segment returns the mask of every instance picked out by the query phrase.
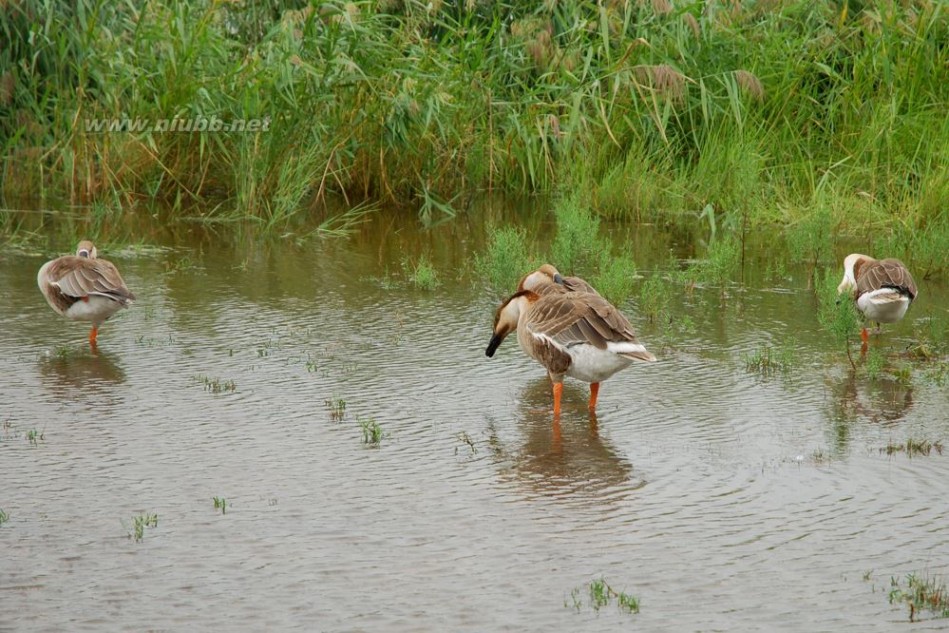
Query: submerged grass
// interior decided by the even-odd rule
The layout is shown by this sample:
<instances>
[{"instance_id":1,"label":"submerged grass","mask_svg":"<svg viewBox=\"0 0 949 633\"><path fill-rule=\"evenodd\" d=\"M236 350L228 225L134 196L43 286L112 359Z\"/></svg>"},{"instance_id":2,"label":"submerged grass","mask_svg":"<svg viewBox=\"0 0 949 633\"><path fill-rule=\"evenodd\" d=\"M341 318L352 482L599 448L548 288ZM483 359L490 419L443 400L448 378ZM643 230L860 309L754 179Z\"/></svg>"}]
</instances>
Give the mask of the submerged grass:
<instances>
[{"instance_id":1,"label":"submerged grass","mask_svg":"<svg viewBox=\"0 0 949 633\"><path fill-rule=\"evenodd\" d=\"M589 605L595 612L615 601L619 610L632 614L639 613L640 607L638 597L614 589L602 578L590 582L586 587L586 592ZM575 610L580 611L583 605L583 588L576 588L571 593L571 603L569 604L565 601L565 606L572 606Z\"/></svg>"},{"instance_id":2,"label":"submerged grass","mask_svg":"<svg viewBox=\"0 0 949 633\"><path fill-rule=\"evenodd\" d=\"M896 453L905 453L908 457L921 456L927 456L934 451L940 455L943 454L944 445L939 441L934 441L909 438L905 443L896 444L891 441L886 446L879 449L880 453L885 453L888 455L892 455Z\"/></svg>"},{"instance_id":3,"label":"submerged grass","mask_svg":"<svg viewBox=\"0 0 949 633\"><path fill-rule=\"evenodd\" d=\"M158 524L158 515L145 513L132 517L132 523L130 528L127 528L129 538L139 542L143 540L147 528L155 528Z\"/></svg>"},{"instance_id":4,"label":"submerged grass","mask_svg":"<svg viewBox=\"0 0 949 633\"><path fill-rule=\"evenodd\" d=\"M688 214L711 205L741 246L746 229L764 223L786 223L799 260L820 264L827 256L828 230L888 227L879 233L926 276L949 266L946 210L949 82L949 12L933 0L840 5L802 0L734 4L714 11L705 1L665 2L375 2L271 3L24 0L0 12L0 32L7 44L0 53L0 186L7 197L60 195L73 203L97 201L121 216L135 200L160 198L184 213L189 203L222 203L215 219L254 218L263 226L276 227L334 195L353 203L371 198L415 205L423 222L452 216L463 206L457 194L479 189L524 192L564 190L579 192L600 214L644 220ZM188 132L163 131L177 120Z\"/></svg>"},{"instance_id":5,"label":"submerged grass","mask_svg":"<svg viewBox=\"0 0 949 633\"><path fill-rule=\"evenodd\" d=\"M899 603L905 603L909 609L909 618L910 622L918 621L920 612L924 610L929 612L938 618L949 618L949 591L944 581L935 577L923 577L916 574L908 574L905 580L905 585L895 577L891 577L891 589L888 596L890 604Z\"/></svg>"}]
</instances>

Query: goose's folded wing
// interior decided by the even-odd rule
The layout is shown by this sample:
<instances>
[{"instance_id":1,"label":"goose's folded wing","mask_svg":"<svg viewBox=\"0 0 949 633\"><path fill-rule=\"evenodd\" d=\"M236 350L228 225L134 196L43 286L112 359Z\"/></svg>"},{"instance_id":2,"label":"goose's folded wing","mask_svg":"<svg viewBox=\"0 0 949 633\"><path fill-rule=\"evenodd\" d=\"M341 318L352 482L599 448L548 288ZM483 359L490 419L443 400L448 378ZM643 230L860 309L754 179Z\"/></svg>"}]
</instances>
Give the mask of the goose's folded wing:
<instances>
[{"instance_id":1,"label":"goose's folded wing","mask_svg":"<svg viewBox=\"0 0 949 633\"><path fill-rule=\"evenodd\" d=\"M857 281L857 296L884 288L895 288L908 294L911 299L915 299L917 292L917 287L910 273L900 261L895 259L886 259L869 264L861 273Z\"/></svg>"},{"instance_id":2,"label":"goose's folded wing","mask_svg":"<svg viewBox=\"0 0 949 633\"><path fill-rule=\"evenodd\" d=\"M129 291L115 266L106 260L95 260L79 257L64 257L54 262L48 272L49 280L57 286L62 293L71 297L79 298L91 295L98 295L107 297L125 304L135 296Z\"/></svg>"}]
</instances>

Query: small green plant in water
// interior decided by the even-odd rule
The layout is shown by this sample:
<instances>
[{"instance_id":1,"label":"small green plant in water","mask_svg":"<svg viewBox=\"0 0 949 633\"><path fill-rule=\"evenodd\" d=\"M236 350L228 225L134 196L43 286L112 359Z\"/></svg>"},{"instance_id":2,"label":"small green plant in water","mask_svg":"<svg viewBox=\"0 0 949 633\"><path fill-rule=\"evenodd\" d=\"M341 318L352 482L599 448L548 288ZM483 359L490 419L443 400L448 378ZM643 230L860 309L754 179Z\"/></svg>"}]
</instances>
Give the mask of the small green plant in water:
<instances>
[{"instance_id":1,"label":"small green plant in water","mask_svg":"<svg viewBox=\"0 0 949 633\"><path fill-rule=\"evenodd\" d=\"M590 267L596 263L602 264L601 253L609 253L609 245L599 238L599 219L593 215L589 208L581 203L577 194L562 199L553 210L557 223L557 233L551 249L551 255L556 267L567 274L585 267ZM602 291L598 284L593 284L601 293Z\"/></svg>"},{"instance_id":2,"label":"small green plant in water","mask_svg":"<svg viewBox=\"0 0 949 633\"><path fill-rule=\"evenodd\" d=\"M683 276L693 283L708 284L720 287L723 292L727 283L733 279L739 271L741 263L741 244L739 239L732 235L724 235L712 241L707 250L706 258L690 265Z\"/></svg>"},{"instance_id":3,"label":"small green plant in water","mask_svg":"<svg viewBox=\"0 0 949 633\"><path fill-rule=\"evenodd\" d=\"M9 520L9 515L2 509L0 509L0 525L2 525Z\"/></svg>"},{"instance_id":4,"label":"small green plant in water","mask_svg":"<svg viewBox=\"0 0 949 633\"><path fill-rule=\"evenodd\" d=\"M669 312L670 295L667 282L656 273L640 285L639 300L639 307L642 314L652 323L666 320Z\"/></svg>"},{"instance_id":5,"label":"small green plant in water","mask_svg":"<svg viewBox=\"0 0 949 633\"><path fill-rule=\"evenodd\" d=\"M883 370L886 362L886 357L880 350L873 348L867 354L865 362L865 368L868 376L871 380L875 380L879 377Z\"/></svg>"},{"instance_id":6,"label":"small green plant in water","mask_svg":"<svg viewBox=\"0 0 949 633\"><path fill-rule=\"evenodd\" d=\"M36 429L30 429L26 434L27 439L30 444L36 446L39 441L45 440L45 432L41 431L37 431Z\"/></svg>"},{"instance_id":7,"label":"small green plant in water","mask_svg":"<svg viewBox=\"0 0 949 633\"><path fill-rule=\"evenodd\" d=\"M529 256L525 230L512 227L504 227L492 231L486 252L475 257L475 269L479 276L487 280L494 290L505 296L514 292L521 277L537 267L533 258Z\"/></svg>"},{"instance_id":8,"label":"small green plant in water","mask_svg":"<svg viewBox=\"0 0 949 633\"><path fill-rule=\"evenodd\" d=\"M819 305L818 319L823 328L831 334L838 345L844 346L852 369L856 372L856 365L851 354L850 345L851 339L855 334L861 322L853 301L849 295L838 295L836 272L827 269L820 278L817 287Z\"/></svg>"},{"instance_id":9,"label":"small green plant in water","mask_svg":"<svg viewBox=\"0 0 949 633\"><path fill-rule=\"evenodd\" d=\"M587 588L590 606L593 610L597 611L615 601L620 610L632 614L640 613L640 606L638 598L624 592L619 592L612 588L605 580L601 578L590 582ZM582 588L576 588L571 593L572 606L565 602L565 606L571 606L578 611L582 608Z\"/></svg>"},{"instance_id":10,"label":"small green plant in water","mask_svg":"<svg viewBox=\"0 0 949 633\"><path fill-rule=\"evenodd\" d=\"M614 257L607 249L601 252L598 270L590 279L591 283L603 297L615 305L619 305L628 299L632 293L636 274L636 264L628 252Z\"/></svg>"},{"instance_id":11,"label":"small green plant in water","mask_svg":"<svg viewBox=\"0 0 949 633\"><path fill-rule=\"evenodd\" d=\"M220 509L222 514L226 514L226 509L228 504L226 499L222 497L214 497L212 498L215 509Z\"/></svg>"},{"instance_id":12,"label":"small green plant in water","mask_svg":"<svg viewBox=\"0 0 949 633\"><path fill-rule=\"evenodd\" d=\"M940 456L943 452L944 446L940 441L919 440L910 438L905 443L897 444L890 441L887 446L879 449L880 452L889 455L896 453L905 453L908 457L919 456L928 456L934 449Z\"/></svg>"},{"instance_id":13,"label":"small green plant in water","mask_svg":"<svg viewBox=\"0 0 949 633\"><path fill-rule=\"evenodd\" d=\"M372 446L379 446L384 436L383 430L380 424L373 418L372 418L358 420L363 433L363 442Z\"/></svg>"},{"instance_id":14,"label":"small green plant in water","mask_svg":"<svg viewBox=\"0 0 949 633\"><path fill-rule=\"evenodd\" d=\"M196 375L192 378L197 384L202 384L205 390L215 394L232 392L236 391L236 383L232 380L225 380L218 378L212 378L205 375Z\"/></svg>"},{"instance_id":15,"label":"small green plant in water","mask_svg":"<svg viewBox=\"0 0 949 633\"><path fill-rule=\"evenodd\" d=\"M132 522L132 528L128 536L136 541L141 541L144 536L146 528L155 528L158 524L158 514L142 514L133 517Z\"/></svg>"},{"instance_id":16,"label":"small green plant in water","mask_svg":"<svg viewBox=\"0 0 949 633\"><path fill-rule=\"evenodd\" d=\"M410 280L415 287L424 290L431 291L436 289L440 284L438 279L437 272L428 258L423 254L414 265L411 265Z\"/></svg>"},{"instance_id":17,"label":"small green plant in water","mask_svg":"<svg viewBox=\"0 0 949 633\"><path fill-rule=\"evenodd\" d=\"M914 574L908 574L905 589L898 579L894 577L891 578L891 589L889 593L889 604L904 603L908 605L910 622L918 621L918 612L925 609L940 618L949 618L949 594L945 582L935 578L928 577L924 578Z\"/></svg>"},{"instance_id":18,"label":"small green plant in water","mask_svg":"<svg viewBox=\"0 0 949 633\"><path fill-rule=\"evenodd\" d=\"M346 406L346 401L343 399L334 395L331 399L324 400L324 404L330 409L330 416L332 420L337 422L342 420L345 415Z\"/></svg>"}]
</instances>

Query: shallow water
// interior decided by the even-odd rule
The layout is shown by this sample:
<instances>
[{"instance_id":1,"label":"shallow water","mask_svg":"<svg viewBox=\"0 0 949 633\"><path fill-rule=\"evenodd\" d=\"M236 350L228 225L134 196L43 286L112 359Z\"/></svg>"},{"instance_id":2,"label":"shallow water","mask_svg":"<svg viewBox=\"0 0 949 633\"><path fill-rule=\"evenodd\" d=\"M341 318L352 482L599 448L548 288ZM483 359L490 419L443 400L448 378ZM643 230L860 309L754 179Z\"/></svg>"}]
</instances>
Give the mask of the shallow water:
<instances>
[{"instance_id":1,"label":"shallow water","mask_svg":"<svg viewBox=\"0 0 949 633\"><path fill-rule=\"evenodd\" d=\"M907 608L888 604L890 577L916 572L949 575L949 455L887 455L879 449L910 438L947 441L947 394L918 368L907 381L850 374L816 323L814 301L800 271L780 278L751 273L744 289L675 291L674 315L691 319L695 327L663 328L643 323L634 300L623 306L661 363L631 367L603 384L597 418L586 414L586 385L568 381L560 425L552 424L550 389L542 371L509 340L492 360L483 355L497 298L469 270L486 232L480 220L465 217L424 232L409 218L376 219L351 239L259 242L183 234L154 238L163 248L100 251L119 266L139 301L101 329L98 355L89 353L84 326L65 322L50 311L35 286L35 271L53 252L8 252L0 257L3 376L0 387L0 506L10 517L0 528L0 630L49 631L151 630L502 631L652 630L889 631L907 619ZM945 318L947 289L928 282L906 320L871 342L895 359L929 317ZM748 369L741 355L791 339L796 360L791 369L768 376ZM590 607L585 586L598 577L641 600L640 614ZM653 227L635 230L638 264L645 270L669 248L687 255L690 246ZM423 251L431 255L444 284L434 293L405 284L400 262ZM365 445L360 420L375 419L386 433L379 447ZM159 515L140 543L128 537L134 515ZM326 400L345 399L344 419L334 420ZM217 394L205 389L204 377L237 386ZM926 620L913 630L944 630L947 620ZM212 497L227 498L226 515L213 508Z\"/></svg>"}]
</instances>

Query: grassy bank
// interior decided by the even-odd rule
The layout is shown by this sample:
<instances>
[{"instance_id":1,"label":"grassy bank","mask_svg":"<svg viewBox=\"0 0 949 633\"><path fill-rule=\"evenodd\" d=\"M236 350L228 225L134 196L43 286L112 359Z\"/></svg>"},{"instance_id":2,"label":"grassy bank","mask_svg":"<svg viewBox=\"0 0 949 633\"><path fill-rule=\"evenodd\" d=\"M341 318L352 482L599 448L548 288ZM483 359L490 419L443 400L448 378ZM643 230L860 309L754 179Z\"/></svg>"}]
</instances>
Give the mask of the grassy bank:
<instances>
[{"instance_id":1,"label":"grassy bank","mask_svg":"<svg viewBox=\"0 0 949 633\"><path fill-rule=\"evenodd\" d=\"M886 227L879 240L926 233L946 222L944 201L949 197L949 46L949 10L934 0L895 2L825 2L774 0L757 2L565 1L539 4L481 0L446 2L181 2L29 0L9 3L0 18L1 35L11 43L0 52L0 147L5 197L60 195L75 203L102 202L124 208L139 199L157 197L184 208L199 203L221 215L252 216L276 223L330 194L415 205L425 220L453 213L472 192L581 190L599 214L645 220L679 216L710 208L725 229L777 222L804 229L825 220L833 231ZM160 120L256 123L257 131L159 131ZM142 131L95 131L100 122L125 128L145 122Z\"/></svg>"}]
</instances>

